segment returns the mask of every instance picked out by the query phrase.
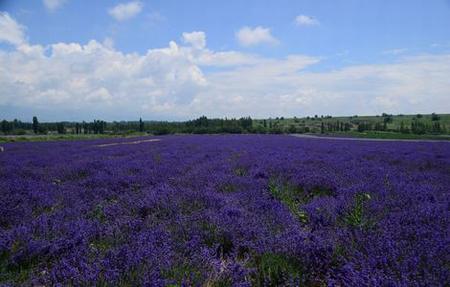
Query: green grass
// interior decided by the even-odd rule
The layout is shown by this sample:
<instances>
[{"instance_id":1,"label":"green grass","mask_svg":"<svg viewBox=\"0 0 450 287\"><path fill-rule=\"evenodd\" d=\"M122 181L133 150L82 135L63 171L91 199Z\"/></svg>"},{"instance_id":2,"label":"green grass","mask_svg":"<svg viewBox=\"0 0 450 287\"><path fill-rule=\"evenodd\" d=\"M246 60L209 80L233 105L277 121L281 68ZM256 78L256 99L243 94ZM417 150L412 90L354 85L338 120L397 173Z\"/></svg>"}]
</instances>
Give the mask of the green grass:
<instances>
[{"instance_id":1,"label":"green grass","mask_svg":"<svg viewBox=\"0 0 450 287\"><path fill-rule=\"evenodd\" d=\"M235 184L227 182L222 184L218 187L218 190L223 193L233 193L237 191L237 186Z\"/></svg>"},{"instance_id":2,"label":"green grass","mask_svg":"<svg viewBox=\"0 0 450 287\"><path fill-rule=\"evenodd\" d=\"M11 258L13 254L19 251L22 246L22 242L16 241L13 245L10 251L4 251L0 253L0 285L8 283L19 286L28 281L32 274L34 272L38 265L39 260L38 256L27 256L26 258L14 263L11 263Z\"/></svg>"},{"instance_id":3,"label":"green grass","mask_svg":"<svg viewBox=\"0 0 450 287\"><path fill-rule=\"evenodd\" d=\"M253 128L263 127L264 120L268 129L271 124L273 130L288 131L291 126L295 127L296 129L301 130L307 127L311 133L321 133L321 125L323 122L325 126L329 123L335 123L338 121L345 124L346 123L351 124L351 131L337 134L344 135L376 138L409 139L440 139L443 137L430 134L426 135L402 134L398 132L399 131L402 121L405 127L410 127L413 121L417 120L428 125L432 125L432 114L416 115L392 115L392 121L387 124L387 130L390 132L368 132L358 136L357 127L358 122L364 122L373 124L378 123L383 124L384 118L381 116L360 116L334 117L328 118L324 116L323 118L319 115L316 119L315 117L291 118L253 119ZM438 114L440 126L446 130L444 139L450 138L450 114Z\"/></svg>"},{"instance_id":4,"label":"green grass","mask_svg":"<svg viewBox=\"0 0 450 287\"><path fill-rule=\"evenodd\" d=\"M450 140L450 135L435 135L427 134L423 135L411 134L412 133L407 134L395 132L371 131L361 132L353 131L348 132L344 132L334 133L322 134L328 136L338 136L363 138L386 139L414 139L437 140Z\"/></svg>"},{"instance_id":5,"label":"green grass","mask_svg":"<svg viewBox=\"0 0 450 287\"><path fill-rule=\"evenodd\" d=\"M34 142L53 141L57 141L64 140L62 141L75 140L87 140L98 139L119 138L123 138L143 136L148 135L145 133L133 133L125 135L111 134L62 134L40 135L29 135L7 136L0 136L0 143L17 142Z\"/></svg>"},{"instance_id":6,"label":"green grass","mask_svg":"<svg viewBox=\"0 0 450 287\"><path fill-rule=\"evenodd\" d=\"M348 226L359 229L363 229L369 227L373 223L368 216L367 207L366 208L367 202L371 200L370 194L366 193L357 193L354 198L354 202L352 208L349 210L344 219L345 222Z\"/></svg>"},{"instance_id":7,"label":"green grass","mask_svg":"<svg viewBox=\"0 0 450 287\"><path fill-rule=\"evenodd\" d=\"M303 210L301 206L309 202L315 198L319 197L328 196L333 196L333 191L325 187L317 186L306 192L302 187L294 185L288 182L272 178L269 182L268 188L273 197L281 202L288 207L289 211L301 222L305 224L309 222L308 214Z\"/></svg>"},{"instance_id":8,"label":"green grass","mask_svg":"<svg viewBox=\"0 0 450 287\"><path fill-rule=\"evenodd\" d=\"M211 248L216 246L216 254L218 258L223 258L229 255L234 250L234 245L231 237L226 233L220 230L213 224L207 222L203 222L201 226L200 226L204 234L203 239L204 244Z\"/></svg>"},{"instance_id":9,"label":"green grass","mask_svg":"<svg viewBox=\"0 0 450 287\"><path fill-rule=\"evenodd\" d=\"M88 215L89 218L95 219L102 223L105 223L107 219L105 214L104 211L104 206L100 203L95 206L95 207Z\"/></svg>"},{"instance_id":10,"label":"green grass","mask_svg":"<svg viewBox=\"0 0 450 287\"><path fill-rule=\"evenodd\" d=\"M186 286L183 284L187 284L191 286L199 286L202 281L202 273L198 268L187 263L175 265L168 269L162 271L162 276L174 282L169 286Z\"/></svg>"},{"instance_id":11,"label":"green grass","mask_svg":"<svg viewBox=\"0 0 450 287\"><path fill-rule=\"evenodd\" d=\"M308 223L308 215L300 207L303 203L304 193L302 188L297 187L285 182L280 182L274 179L270 179L268 188L270 192L274 198L280 201L287 206L289 210L300 222L304 223Z\"/></svg>"},{"instance_id":12,"label":"green grass","mask_svg":"<svg viewBox=\"0 0 450 287\"><path fill-rule=\"evenodd\" d=\"M288 257L282 254L270 253L265 253L260 256L256 257L254 262L256 271L253 276L253 280L254 286L281 286L285 283L287 278L294 279L294 281L300 281L303 274L300 262L297 259Z\"/></svg>"}]
</instances>

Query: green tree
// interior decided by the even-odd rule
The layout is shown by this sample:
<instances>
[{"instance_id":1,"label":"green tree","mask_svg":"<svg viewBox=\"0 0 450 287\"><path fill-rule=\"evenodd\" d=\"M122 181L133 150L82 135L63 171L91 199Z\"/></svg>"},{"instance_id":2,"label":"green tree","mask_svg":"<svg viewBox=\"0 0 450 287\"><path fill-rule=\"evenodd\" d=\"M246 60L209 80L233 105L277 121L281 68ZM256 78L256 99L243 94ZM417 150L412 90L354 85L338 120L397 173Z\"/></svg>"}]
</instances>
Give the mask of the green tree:
<instances>
[{"instance_id":1,"label":"green tree","mask_svg":"<svg viewBox=\"0 0 450 287\"><path fill-rule=\"evenodd\" d=\"M432 121L439 121L440 119L440 118L437 114L433 113L432 114Z\"/></svg>"},{"instance_id":2,"label":"green tree","mask_svg":"<svg viewBox=\"0 0 450 287\"><path fill-rule=\"evenodd\" d=\"M12 128L12 127L11 123L5 120L4 119L1 123L1 129L4 134L7 134L11 132Z\"/></svg>"},{"instance_id":3,"label":"green tree","mask_svg":"<svg viewBox=\"0 0 450 287\"><path fill-rule=\"evenodd\" d=\"M292 134L297 132L297 130L294 124L291 124L288 129L288 132Z\"/></svg>"},{"instance_id":4,"label":"green tree","mask_svg":"<svg viewBox=\"0 0 450 287\"><path fill-rule=\"evenodd\" d=\"M65 133L65 129L64 124L63 122L59 122L58 124L57 122L57 130L58 134L63 134Z\"/></svg>"},{"instance_id":5,"label":"green tree","mask_svg":"<svg viewBox=\"0 0 450 287\"><path fill-rule=\"evenodd\" d=\"M244 117L239 119L239 123L243 130L244 129L248 131L250 131L252 126L252 121L251 117Z\"/></svg>"},{"instance_id":6,"label":"green tree","mask_svg":"<svg viewBox=\"0 0 450 287\"><path fill-rule=\"evenodd\" d=\"M84 120L82 123L82 126L84 134L88 134L89 132L89 127L88 122L87 124Z\"/></svg>"},{"instance_id":7,"label":"green tree","mask_svg":"<svg viewBox=\"0 0 450 287\"><path fill-rule=\"evenodd\" d=\"M39 129L39 124L38 120L36 116L34 116L32 120L32 125L33 131L36 135L38 133Z\"/></svg>"},{"instance_id":8,"label":"green tree","mask_svg":"<svg viewBox=\"0 0 450 287\"><path fill-rule=\"evenodd\" d=\"M388 115L383 113L383 121L385 124L390 123L394 120L393 119L392 115Z\"/></svg>"},{"instance_id":9,"label":"green tree","mask_svg":"<svg viewBox=\"0 0 450 287\"><path fill-rule=\"evenodd\" d=\"M400 132L403 133L409 133L409 130L405 125L403 121L401 121L400 126Z\"/></svg>"},{"instance_id":10,"label":"green tree","mask_svg":"<svg viewBox=\"0 0 450 287\"><path fill-rule=\"evenodd\" d=\"M144 132L144 124L142 120L142 118L140 118L139 121L139 130L140 132Z\"/></svg>"},{"instance_id":11,"label":"green tree","mask_svg":"<svg viewBox=\"0 0 450 287\"><path fill-rule=\"evenodd\" d=\"M442 130L441 129L440 123L437 121L435 122L433 122L432 127L432 131L433 133L437 133L437 134L441 133Z\"/></svg>"},{"instance_id":12,"label":"green tree","mask_svg":"<svg viewBox=\"0 0 450 287\"><path fill-rule=\"evenodd\" d=\"M411 129L412 133L417 134L425 134L427 129L426 125L424 123L417 120L413 120L411 124Z\"/></svg>"}]
</instances>

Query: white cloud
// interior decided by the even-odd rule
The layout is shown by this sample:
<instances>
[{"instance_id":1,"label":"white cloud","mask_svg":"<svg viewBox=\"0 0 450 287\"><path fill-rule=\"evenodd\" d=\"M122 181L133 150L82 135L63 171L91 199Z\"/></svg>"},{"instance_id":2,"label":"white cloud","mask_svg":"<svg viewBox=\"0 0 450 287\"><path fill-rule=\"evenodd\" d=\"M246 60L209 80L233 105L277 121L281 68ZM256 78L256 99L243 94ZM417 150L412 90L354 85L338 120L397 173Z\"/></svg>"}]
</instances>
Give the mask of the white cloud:
<instances>
[{"instance_id":1,"label":"white cloud","mask_svg":"<svg viewBox=\"0 0 450 287\"><path fill-rule=\"evenodd\" d=\"M46 8L50 11L54 11L61 7L66 1L67 0L43 0L43 2Z\"/></svg>"},{"instance_id":2,"label":"white cloud","mask_svg":"<svg viewBox=\"0 0 450 287\"><path fill-rule=\"evenodd\" d=\"M248 114L256 117L325 114L343 115L360 114L379 114L383 112L399 113L436 112L446 113L450 108L447 91L450 87L447 76L450 72L450 55L430 55L404 58L393 63L355 66L346 67L338 70L325 72L308 72L304 69L320 60L315 58L296 56L292 56L282 60L266 60L252 66L206 75L211 90L200 94L201 102L209 102L199 110L208 110L208 107L222 107L221 115L236 116ZM239 105L233 105L233 99L239 96L244 96Z\"/></svg>"},{"instance_id":3,"label":"white cloud","mask_svg":"<svg viewBox=\"0 0 450 287\"><path fill-rule=\"evenodd\" d=\"M271 30L269 28L265 28L260 26L254 28L246 26L240 29L235 35L237 39L242 46L251 46L260 44L264 43L271 44L276 44L280 42L271 34Z\"/></svg>"},{"instance_id":4,"label":"white cloud","mask_svg":"<svg viewBox=\"0 0 450 287\"><path fill-rule=\"evenodd\" d=\"M174 41L166 48L149 50L145 55L124 54L96 41L91 41L84 46L77 43L57 43L46 49L40 46L30 46L11 52L0 53L0 105L11 104L16 104L41 108L47 106L55 106L67 107L68 104L75 109L88 108L97 109L105 104L121 108L134 106L134 112L139 111L146 105L156 110L161 106L175 106L189 103L197 92L207 85L207 81L200 68L188 58L188 48L180 47Z\"/></svg>"},{"instance_id":5,"label":"white cloud","mask_svg":"<svg viewBox=\"0 0 450 287\"><path fill-rule=\"evenodd\" d=\"M308 71L308 67L320 63L321 59L303 55L291 55L281 59L270 58L234 51L214 51L207 49L206 38L203 32L184 33L182 38L187 44L178 44L172 41L167 47L149 50L143 54L119 52L107 39L104 43L92 40L86 44L72 43L58 43L45 47L38 45L30 45L22 41L14 50L0 50L0 109L16 110L31 109L33 113L48 118L58 112L65 111L57 120L64 119L69 114L83 113L88 118L119 119L134 118L138 115L150 119L189 119L203 114L213 117L237 117L248 115L253 117L294 116L321 114L345 115L358 114L448 112L450 108L448 99L450 66L450 54L440 54L403 57L398 56L389 63L351 66L329 71L314 72Z\"/></svg>"},{"instance_id":6,"label":"white cloud","mask_svg":"<svg viewBox=\"0 0 450 287\"><path fill-rule=\"evenodd\" d=\"M304 15L298 15L295 19L295 23L299 26L310 26L319 25L320 23L318 20L310 16Z\"/></svg>"},{"instance_id":7,"label":"white cloud","mask_svg":"<svg viewBox=\"0 0 450 287\"><path fill-rule=\"evenodd\" d=\"M139 14L142 10L143 6L142 2L138 1L131 1L133 2L123 3L119 4L109 9L108 12L112 17L119 21L122 21L127 20L134 17Z\"/></svg>"},{"instance_id":8,"label":"white cloud","mask_svg":"<svg viewBox=\"0 0 450 287\"><path fill-rule=\"evenodd\" d=\"M12 18L10 16L7 12L0 12L0 42L3 42L17 46L26 43L24 32L24 27L19 24Z\"/></svg>"},{"instance_id":9,"label":"white cloud","mask_svg":"<svg viewBox=\"0 0 450 287\"><path fill-rule=\"evenodd\" d=\"M195 64L202 66L228 67L233 66L242 66L253 65L263 60L259 56L235 51L216 52L205 49L193 59Z\"/></svg>"},{"instance_id":10,"label":"white cloud","mask_svg":"<svg viewBox=\"0 0 450 287\"><path fill-rule=\"evenodd\" d=\"M114 40L112 38L108 37L106 37L103 41L103 46L105 46L107 48L113 49L114 47Z\"/></svg>"},{"instance_id":11,"label":"white cloud","mask_svg":"<svg viewBox=\"0 0 450 287\"><path fill-rule=\"evenodd\" d=\"M188 33L184 33L182 34L183 40L186 43L191 44L194 48L198 49L202 49L205 48L206 44L206 36L204 32L200 31L193 31L195 32Z\"/></svg>"}]
</instances>

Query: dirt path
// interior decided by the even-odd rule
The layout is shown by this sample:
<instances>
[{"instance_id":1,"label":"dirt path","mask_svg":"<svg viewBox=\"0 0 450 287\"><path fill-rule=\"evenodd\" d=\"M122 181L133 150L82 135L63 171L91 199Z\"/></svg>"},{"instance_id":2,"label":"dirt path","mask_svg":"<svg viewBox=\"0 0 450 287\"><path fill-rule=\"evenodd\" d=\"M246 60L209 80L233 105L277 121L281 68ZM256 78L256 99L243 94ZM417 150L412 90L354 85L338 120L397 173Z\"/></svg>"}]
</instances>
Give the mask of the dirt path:
<instances>
[{"instance_id":1,"label":"dirt path","mask_svg":"<svg viewBox=\"0 0 450 287\"><path fill-rule=\"evenodd\" d=\"M450 141L448 140L442 140L420 139L388 139L372 138L368 138L346 137L341 137L323 136L319 136L303 134L289 134L292 136L302 138L317 139L338 140L362 141L371 141L392 142L441 142L445 142L450 143Z\"/></svg>"},{"instance_id":2,"label":"dirt path","mask_svg":"<svg viewBox=\"0 0 450 287\"><path fill-rule=\"evenodd\" d=\"M130 142L125 142L111 143L96 145L96 147L105 147L119 145L136 144L138 144L146 142L156 142L162 140L160 139L149 139L147 140L142 140Z\"/></svg>"}]
</instances>

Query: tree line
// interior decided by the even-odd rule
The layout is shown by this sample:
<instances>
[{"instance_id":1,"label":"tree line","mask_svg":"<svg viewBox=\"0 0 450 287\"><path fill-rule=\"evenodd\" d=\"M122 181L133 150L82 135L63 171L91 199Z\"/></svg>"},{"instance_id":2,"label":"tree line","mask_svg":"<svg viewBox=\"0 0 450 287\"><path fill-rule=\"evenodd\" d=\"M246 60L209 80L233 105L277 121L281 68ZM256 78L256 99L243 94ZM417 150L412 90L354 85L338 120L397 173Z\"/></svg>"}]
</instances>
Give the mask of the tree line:
<instances>
[{"instance_id":1,"label":"tree line","mask_svg":"<svg viewBox=\"0 0 450 287\"><path fill-rule=\"evenodd\" d=\"M431 116L431 121L425 121L422 114L417 114L410 122L406 122L401 120L399 125L395 128L388 128L388 124L393 122L393 115L382 114L383 122L376 121L375 123L367 121L363 121L357 122L357 132L374 131L391 131L406 134L410 133L419 135L424 134L445 134L447 130L444 124L441 124L439 115L432 113Z\"/></svg>"},{"instance_id":2,"label":"tree line","mask_svg":"<svg viewBox=\"0 0 450 287\"><path fill-rule=\"evenodd\" d=\"M138 121L118 121L108 122L101 120L95 120L91 122L81 121L83 122L40 122L36 116L34 116L31 123L23 122L16 119L12 121L3 120L0 124L1 132L6 135L10 134L23 135L31 131L35 134L101 134L107 133L112 134L149 133L158 135L180 133L193 133L197 134L218 133L247 133L254 132L252 126L253 120L249 117L244 117L237 119L208 119L205 115L197 119L183 122L153 121L143 121L141 117Z\"/></svg>"},{"instance_id":3,"label":"tree line","mask_svg":"<svg viewBox=\"0 0 450 287\"><path fill-rule=\"evenodd\" d=\"M353 131L361 132L372 131L383 131L419 134L439 134L446 133L446 126L440 122L440 117L433 113L430 121L424 121L422 115L418 115L408 122L400 121L399 125L392 125L394 117L384 113L375 120L363 120L354 115L347 120L335 120L330 116L321 116L307 117L301 120L295 117L293 120L287 121L282 117L274 119L254 120L250 117L223 119L218 118L212 119L202 116L193 120L176 122L160 121L145 121L141 118L137 121L118 121L108 122L101 120L94 120L90 122L40 122L35 115L30 123L17 120L10 121L4 120L0 122L1 132L6 135L11 134L21 135L32 132L36 134L47 134L51 133L58 134L121 134L146 133L158 135L182 133L197 134L232 133L270 133L274 134L291 133L342 133Z\"/></svg>"}]
</instances>

